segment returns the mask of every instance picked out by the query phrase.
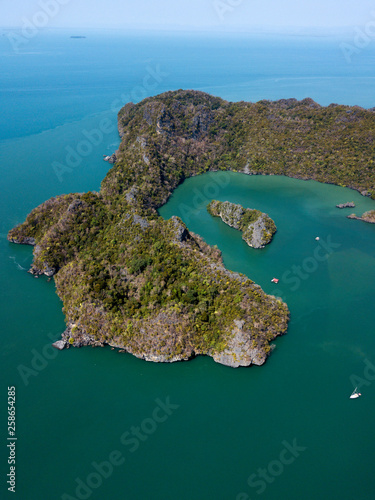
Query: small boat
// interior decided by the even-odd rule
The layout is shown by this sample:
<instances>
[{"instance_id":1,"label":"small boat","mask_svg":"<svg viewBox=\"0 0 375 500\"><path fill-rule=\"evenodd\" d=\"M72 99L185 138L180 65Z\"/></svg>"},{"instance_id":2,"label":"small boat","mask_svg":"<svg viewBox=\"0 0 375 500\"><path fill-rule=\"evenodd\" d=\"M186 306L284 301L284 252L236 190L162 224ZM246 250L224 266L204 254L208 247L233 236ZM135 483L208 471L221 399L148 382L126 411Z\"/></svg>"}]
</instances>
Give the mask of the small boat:
<instances>
[{"instance_id":1,"label":"small boat","mask_svg":"<svg viewBox=\"0 0 375 500\"><path fill-rule=\"evenodd\" d=\"M356 387L350 397L350 399L355 399L360 397L361 395L361 393L357 392L357 387Z\"/></svg>"},{"instance_id":2,"label":"small boat","mask_svg":"<svg viewBox=\"0 0 375 500\"><path fill-rule=\"evenodd\" d=\"M270 281L277 284L279 281L279 280L280 279L274 278Z\"/></svg>"},{"instance_id":3,"label":"small boat","mask_svg":"<svg viewBox=\"0 0 375 500\"><path fill-rule=\"evenodd\" d=\"M321 239L318 237L316 237L315 240L318 241Z\"/></svg>"}]
</instances>

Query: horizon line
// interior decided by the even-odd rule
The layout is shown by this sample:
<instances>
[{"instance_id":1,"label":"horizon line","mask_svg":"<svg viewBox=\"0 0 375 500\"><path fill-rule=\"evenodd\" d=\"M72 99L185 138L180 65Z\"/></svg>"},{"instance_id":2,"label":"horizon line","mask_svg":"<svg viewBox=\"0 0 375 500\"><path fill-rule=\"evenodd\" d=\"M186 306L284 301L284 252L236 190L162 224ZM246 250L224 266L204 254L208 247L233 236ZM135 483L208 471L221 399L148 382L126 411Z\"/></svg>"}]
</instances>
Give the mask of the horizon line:
<instances>
[{"instance_id":1,"label":"horizon line","mask_svg":"<svg viewBox=\"0 0 375 500\"><path fill-rule=\"evenodd\" d=\"M53 30L109 30L114 31L123 30L146 31L175 31L196 32L198 31L205 32L209 31L238 33L249 32L246 30L259 30L265 32L273 32L277 31L288 32L292 31L295 32L301 31L310 32L316 31L328 33L332 32L352 30L359 27L356 25L334 26L318 26L296 25L247 25L229 26L217 25L197 26L191 25L187 26L183 25L174 25L128 25L112 27L102 26L48 26L37 28L42 31ZM6 29L19 30L25 27L21 25L0 25L0 29Z\"/></svg>"}]
</instances>

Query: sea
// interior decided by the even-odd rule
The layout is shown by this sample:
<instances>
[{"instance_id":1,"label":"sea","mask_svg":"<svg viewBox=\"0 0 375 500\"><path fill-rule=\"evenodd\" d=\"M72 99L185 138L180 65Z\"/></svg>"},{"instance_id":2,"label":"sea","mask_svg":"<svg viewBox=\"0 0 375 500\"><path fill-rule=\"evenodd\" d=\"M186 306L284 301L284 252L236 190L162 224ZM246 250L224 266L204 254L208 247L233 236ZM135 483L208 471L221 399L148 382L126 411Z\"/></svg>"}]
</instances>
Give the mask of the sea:
<instances>
[{"instance_id":1,"label":"sea","mask_svg":"<svg viewBox=\"0 0 375 500\"><path fill-rule=\"evenodd\" d=\"M0 33L0 194L0 315L1 392L0 397L0 498L27 500L286 500L373 500L375 496L375 330L374 284L375 280L375 226L347 218L348 213L375 209L375 202L347 188L274 176L250 176L232 173L210 173L186 180L160 210L161 217L181 216L188 228L221 249L226 268L246 274L267 292L284 299L292 314L287 334L273 341L275 348L264 366L234 369L220 365L207 356L175 364L153 364L107 348L86 348L57 351L50 346L64 332L64 314L53 282L26 273L32 261L32 248L8 243L5 235L36 206L52 196L98 189L110 165L102 160L117 149L120 141L116 127L116 113L125 103L179 88L202 90L232 101L310 97L323 106L335 103L371 108L375 106L375 41L369 37L359 45L354 35L310 36L279 34L37 30L25 37L21 31L2 29ZM238 233L207 213L206 204L214 198L265 211L275 220L278 230L272 243L261 251L249 248ZM357 208L339 210L334 205L354 200ZM363 396L354 400L349 398L356 385Z\"/></svg>"}]
</instances>

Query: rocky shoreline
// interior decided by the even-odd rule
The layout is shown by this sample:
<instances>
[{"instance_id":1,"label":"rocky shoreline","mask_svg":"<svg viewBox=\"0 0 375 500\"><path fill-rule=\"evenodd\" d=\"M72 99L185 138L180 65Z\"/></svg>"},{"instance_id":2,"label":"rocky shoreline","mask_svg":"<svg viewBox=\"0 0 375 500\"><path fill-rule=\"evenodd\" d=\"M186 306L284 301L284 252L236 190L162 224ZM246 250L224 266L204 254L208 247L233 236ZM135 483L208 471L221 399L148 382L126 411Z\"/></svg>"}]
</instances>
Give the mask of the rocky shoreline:
<instances>
[{"instance_id":1,"label":"rocky shoreline","mask_svg":"<svg viewBox=\"0 0 375 500\"><path fill-rule=\"evenodd\" d=\"M355 203L353 202L345 202L347 203L337 204L336 207L340 209L349 208L353 208L355 207Z\"/></svg>"},{"instance_id":2,"label":"rocky shoreline","mask_svg":"<svg viewBox=\"0 0 375 500\"><path fill-rule=\"evenodd\" d=\"M22 237L20 238L12 236L11 237L8 233L7 240L10 242L16 244L21 244L26 245L35 246L36 244L35 238L31 237Z\"/></svg>"},{"instance_id":3,"label":"rocky shoreline","mask_svg":"<svg viewBox=\"0 0 375 500\"><path fill-rule=\"evenodd\" d=\"M34 209L24 222L9 232L8 241L34 246L33 275L54 276L57 292L64 305L67 329L56 348L111 345L146 360L170 362L205 354L231 367L263 363L271 351L271 341L286 332L289 316L287 306L279 299L267 295L249 279L224 268L218 251L190 232L180 219L163 221L156 210L165 203L179 184L189 177L212 171L228 170L255 175L283 175L345 186L358 190L362 195L375 197L375 176L368 166L374 157L373 143L368 134L375 125L375 113L349 106L322 107L310 99L231 103L202 92L179 90L148 98L137 104L128 103L118 113L118 128L122 139L118 152L104 158L113 165L102 182L100 192L76 193L55 197ZM359 219L373 223L373 216L367 213ZM335 152L327 164L327 150ZM270 232L266 226L256 233Z\"/></svg>"},{"instance_id":4,"label":"rocky shoreline","mask_svg":"<svg viewBox=\"0 0 375 500\"><path fill-rule=\"evenodd\" d=\"M207 353L216 362L233 368L250 366L253 365L260 366L264 364L268 356L268 352L258 346L256 341L252 340L245 328L245 321L235 320L233 326L232 335L227 347L222 353ZM119 353L128 353L146 361L168 363L183 361L189 361L202 353L192 351L188 354L174 356L146 353L136 353L125 346L114 342L98 342L93 336L78 330L74 324L69 324L62 335L62 338L51 345L58 350L68 349L71 347L81 348L82 347L101 347L108 346L113 349L117 349ZM270 351L273 349L271 345Z\"/></svg>"},{"instance_id":5,"label":"rocky shoreline","mask_svg":"<svg viewBox=\"0 0 375 500\"><path fill-rule=\"evenodd\" d=\"M266 214L254 209L244 209L241 205L231 203L227 201L223 202L212 200L207 207L208 212L213 216L220 217L223 222L232 227L242 232L242 238L250 247L258 249L263 248L272 241L273 237L277 230L276 226L273 220Z\"/></svg>"},{"instance_id":6,"label":"rocky shoreline","mask_svg":"<svg viewBox=\"0 0 375 500\"><path fill-rule=\"evenodd\" d=\"M111 164L115 164L115 163L117 160L116 152L111 155L103 155L103 160Z\"/></svg>"},{"instance_id":7,"label":"rocky shoreline","mask_svg":"<svg viewBox=\"0 0 375 500\"><path fill-rule=\"evenodd\" d=\"M371 210L373 211L369 211L365 212L362 216L357 216L356 214L352 214L346 217L348 218L358 220L368 223L373 224L375 224L375 210Z\"/></svg>"}]
</instances>

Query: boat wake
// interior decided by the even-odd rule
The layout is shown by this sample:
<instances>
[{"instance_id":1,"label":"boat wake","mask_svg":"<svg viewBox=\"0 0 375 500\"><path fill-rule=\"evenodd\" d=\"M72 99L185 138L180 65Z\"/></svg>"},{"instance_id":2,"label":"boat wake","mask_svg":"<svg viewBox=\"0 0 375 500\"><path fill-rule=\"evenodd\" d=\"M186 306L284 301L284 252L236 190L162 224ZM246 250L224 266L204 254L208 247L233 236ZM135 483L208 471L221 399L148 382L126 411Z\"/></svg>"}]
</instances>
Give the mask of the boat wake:
<instances>
[{"instance_id":1,"label":"boat wake","mask_svg":"<svg viewBox=\"0 0 375 500\"><path fill-rule=\"evenodd\" d=\"M18 270L23 271L27 271L27 269L22 266L16 261L14 256L9 256L10 259L13 260L14 264L16 265Z\"/></svg>"}]
</instances>

